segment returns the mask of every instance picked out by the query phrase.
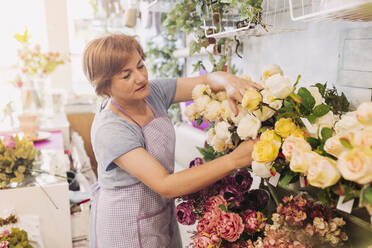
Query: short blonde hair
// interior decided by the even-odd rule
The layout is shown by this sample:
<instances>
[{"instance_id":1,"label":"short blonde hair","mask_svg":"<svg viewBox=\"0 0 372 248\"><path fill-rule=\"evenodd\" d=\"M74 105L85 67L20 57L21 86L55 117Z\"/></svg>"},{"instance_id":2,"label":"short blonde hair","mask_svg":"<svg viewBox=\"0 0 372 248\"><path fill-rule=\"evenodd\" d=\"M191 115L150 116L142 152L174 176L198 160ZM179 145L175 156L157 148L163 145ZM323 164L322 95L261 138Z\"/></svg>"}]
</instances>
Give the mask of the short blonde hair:
<instances>
[{"instance_id":1,"label":"short blonde hair","mask_svg":"<svg viewBox=\"0 0 372 248\"><path fill-rule=\"evenodd\" d=\"M83 70L85 75L93 86L95 87L96 94L100 96L106 96L110 97L109 89L111 85L111 81L112 77L121 71L121 70L126 64L131 56L133 56L133 52L136 50L144 61L145 55L141 46L137 40L132 36L121 34L113 34L107 36L95 39L88 43L84 51L83 58Z\"/></svg>"}]
</instances>

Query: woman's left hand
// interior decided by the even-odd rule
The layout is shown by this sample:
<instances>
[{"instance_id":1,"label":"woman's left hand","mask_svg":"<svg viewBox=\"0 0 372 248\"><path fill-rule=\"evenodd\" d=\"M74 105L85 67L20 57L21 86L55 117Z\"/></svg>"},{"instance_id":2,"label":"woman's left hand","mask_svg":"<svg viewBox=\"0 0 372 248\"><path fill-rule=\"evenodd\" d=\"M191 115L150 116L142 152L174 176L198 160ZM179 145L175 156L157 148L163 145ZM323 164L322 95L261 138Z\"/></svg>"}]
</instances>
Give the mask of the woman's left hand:
<instances>
[{"instance_id":1,"label":"woman's left hand","mask_svg":"<svg viewBox=\"0 0 372 248\"><path fill-rule=\"evenodd\" d=\"M238 77L232 74L225 72L215 72L207 74L207 79L208 83L213 91L219 91L226 90L227 96L229 97L229 101L230 107L235 116L238 114L237 102L241 103L244 94L246 90L251 89L259 90L264 89L260 85L252 81Z\"/></svg>"}]
</instances>

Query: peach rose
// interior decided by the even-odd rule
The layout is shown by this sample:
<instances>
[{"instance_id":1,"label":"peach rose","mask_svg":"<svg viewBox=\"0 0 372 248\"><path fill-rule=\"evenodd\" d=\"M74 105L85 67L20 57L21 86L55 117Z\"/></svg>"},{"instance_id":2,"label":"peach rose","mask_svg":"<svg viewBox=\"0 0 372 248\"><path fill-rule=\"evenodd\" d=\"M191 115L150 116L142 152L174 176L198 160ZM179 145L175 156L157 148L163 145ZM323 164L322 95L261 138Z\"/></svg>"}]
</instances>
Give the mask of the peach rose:
<instances>
[{"instance_id":1,"label":"peach rose","mask_svg":"<svg viewBox=\"0 0 372 248\"><path fill-rule=\"evenodd\" d=\"M304 139L291 136L288 136L283 143L282 147L282 151L288 161L290 161L294 150L300 150L306 152L310 152L312 149L309 143L306 141Z\"/></svg>"},{"instance_id":2,"label":"peach rose","mask_svg":"<svg viewBox=\"0 0 372 248\"><path fill-rule=\"evenodd\" d=\"M318 159L314 161L312 161L307 171L307 179L310 185L321 188L325 188L333 185L337 183L340 179L341 175L336 166L336 162L333 160L329 158L318 155Z\"/></svg>"},{"instance_id":3,"label":"peach rose","mask_svg":"<svg viewBox=\"0 0 372 248\"><path fill-rule=\"evenodd\" d=\"M355 146L359 146L372 147L372 127L367 127L354 133L354 137L353 142Z\"/></svg>"},{"instance_id":4,"label":"peach rose","mask_svg":"<svg viewBox=\"0 0 372 248\"><path fill-rule=\"evenodd\" d=\"M366 103L362 103L357 109L356 113L356 117L360 123L364 124L365 125L371 125L372 123L372 102L364 102Z\"/></svg>"},{"instance_id":5,"label":"peach rose","mask_svg":"<svg viewBox=\"0 0 372 248\"><path fill-rule=\"evenodd\" d=\"M368 147L356 147L352 149L344 152L338 157L337 166L343 177L348 180L356 182L360 184L366 184L372 181L372 150Z\"/></svg>"},{"instance_id":6,"label":"peach rose","mask_svg":"<svg viewBox=\"0 0 372 248\"><path fill-rule=\"evenodd\" d=\"M315 152L299 150L295 150L292 152L292 156L290 162L290 169L295 172L303 173L307 174L306 173L311 163L317 159L318 154L315 153Z\"/></svg>"},{"instance_id":7,"label":"peach rose","mask_svg":"<svg viewBox=\"0 0 372 248\"><path fill-rule=\"evenodd\" d=\"M348 150L348 148L347 148L341 144L340 139L341 138L346 138L349 140L351 140L351 133L343 135L344 134L338 134L332 137L327 140L324 146L324 150L328 153L332 155L337 157L340 156L341 153Z\"/></svg>"}]
</instances>

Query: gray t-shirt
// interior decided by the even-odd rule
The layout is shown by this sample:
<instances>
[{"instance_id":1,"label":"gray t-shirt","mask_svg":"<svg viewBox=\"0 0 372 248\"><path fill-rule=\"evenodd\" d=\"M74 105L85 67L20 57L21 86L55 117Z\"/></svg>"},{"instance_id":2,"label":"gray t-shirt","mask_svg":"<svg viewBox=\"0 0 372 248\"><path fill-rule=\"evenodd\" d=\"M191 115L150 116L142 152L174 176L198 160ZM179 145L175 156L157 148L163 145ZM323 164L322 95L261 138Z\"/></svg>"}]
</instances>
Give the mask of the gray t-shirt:
<instances>
[{"instance_id":1,"label":"gray t-shirt","mask_svg":"<svg viewBox=\"0 0 372 248\"><path fill-rule=\"evenodd\" d=\"M102 188L112 188L130 185L140 181L116 165L113 161L122 155L136 148L141 147L145 148L145 141L140 127L120 117L109 109L106 108L96 113L91 130L91 134L93 150L98 164L98 182ZM150 81L150 94L146 99L150 105L154 108L158 115L168 114L166 113L173 101L176 89L176 79L158 79Z\"/></svg>"}]
</instances>

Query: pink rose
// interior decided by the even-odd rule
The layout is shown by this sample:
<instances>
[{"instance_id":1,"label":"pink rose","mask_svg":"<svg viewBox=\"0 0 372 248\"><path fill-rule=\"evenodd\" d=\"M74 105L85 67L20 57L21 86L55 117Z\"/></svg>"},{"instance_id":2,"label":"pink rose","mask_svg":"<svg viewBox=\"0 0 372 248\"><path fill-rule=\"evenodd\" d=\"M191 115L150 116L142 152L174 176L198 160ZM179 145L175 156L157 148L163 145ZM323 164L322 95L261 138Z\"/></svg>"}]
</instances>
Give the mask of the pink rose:
<instances>
[{"instance_id":1,"label":"pink rose","mask_svg":"<svg viewBox=\"0 0 372 248\"><path fill-rule=\"evenodd\" d=\"M6 241L1 241L0 244L0 248L8 248L8 242Z\"/></svg>"},{"instance_id":2,"label":"pink rose","mask_svg":"<svg viewBox=\"0 0 372 248\"><path fill-rule=\"evenodd\" d=\"M199 233L194 239L194 248L202 248L215 247L214 245L219 243L221 240L221 238L215 233L207 234L209 233Z\"/></svg>"},{"instance_id":3,"label":"pink rose","mask_svg":"<svg viewBox=\"0 0 372 248\"><path fill-rule=\"evenodd\" d=\"M216 208L219 208L220 205L224 205L227 209L227 203L223 196L221 195L216 195L218 196L213 196L209 198L206 202L206 211L208 212L212 211Z\"/></svg>"},{"instance_id":4,"label":"pink rose","mask_svg":"<svg viewBox=\"0 0 372 248\"><path fill-rule=\"evenodd\" d=\"M209 233L210 233L216 228L217 222L219 219L221 214L223 213L221 209L217 208L212 211L208 212L207 211L204 215L199 221L197 225L197 232L200 233L204 233L202 232Z\"/></svg>"},{"instance_id":5,"label":"pink rose","mask_svg":"<svg viewBox=\"0 0 372 248\"><path fill-rule=\"evenodd\" d=\"M219 219L218 220L217 227L217 231L220 235L221 237L230 242L233 242L237 240L240 236L244 230L244 226L242 218L237 214L235 213L226 213L221 211L222 213Z\"/></svg>"},{"instance_id":6,"label":"pink rose","mask_svg":"<svg viewBox=\"0 0 372 248\"><path fill-rule=\"evenodd\" d=\"M7 135L8 136L4 136L3 140L3 144L4 144L6 148L15 149L16 147L16 142L13 136Z\"/></svg>"}]
</instances>

